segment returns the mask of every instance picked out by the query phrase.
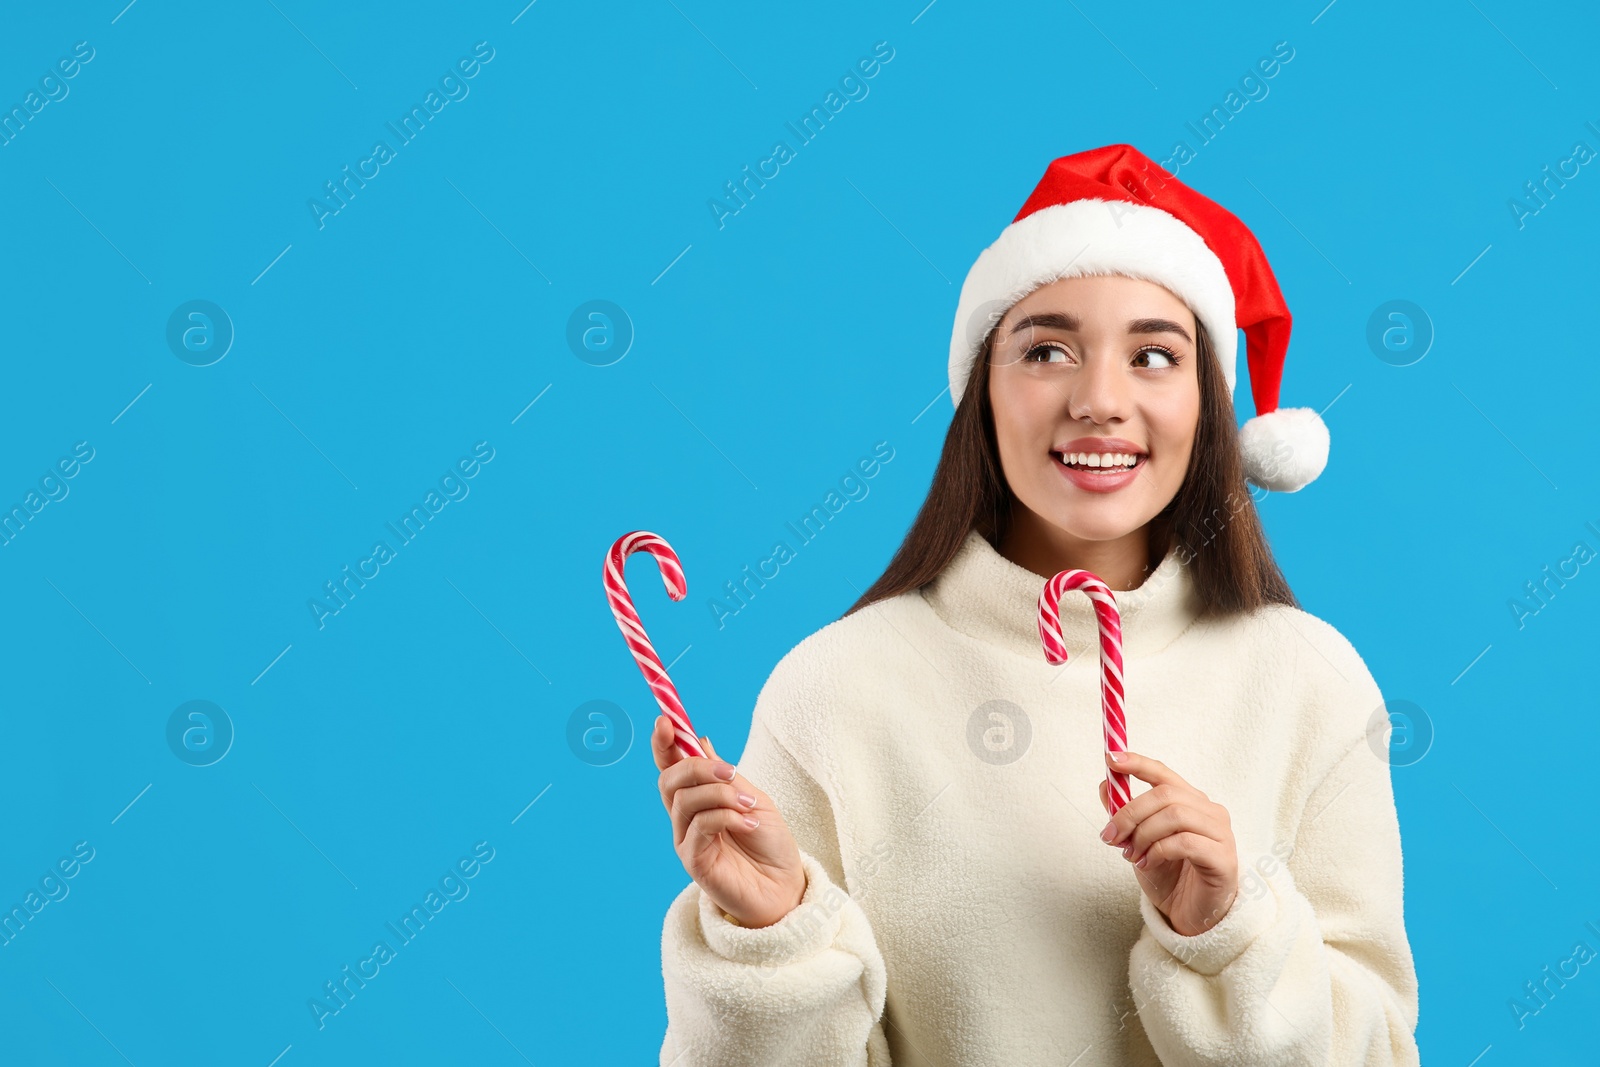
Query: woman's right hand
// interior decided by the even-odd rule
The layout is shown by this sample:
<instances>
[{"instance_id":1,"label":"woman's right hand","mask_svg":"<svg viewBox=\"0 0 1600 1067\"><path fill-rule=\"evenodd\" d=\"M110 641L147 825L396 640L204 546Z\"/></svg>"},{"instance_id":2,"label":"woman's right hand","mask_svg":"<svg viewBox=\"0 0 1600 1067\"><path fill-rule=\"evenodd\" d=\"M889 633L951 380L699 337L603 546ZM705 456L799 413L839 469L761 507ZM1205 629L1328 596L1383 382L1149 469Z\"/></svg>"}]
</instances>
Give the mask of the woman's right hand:
<instances>
[{"instance_id":1,"label":"woman's right hand","mask_svg":"<svg viewBox=\"0 0 1600 1067\"><path fill-rule=\"evenodd\" d=\"M745 927L758 928L777 923L800 903L807 881L797 844L770 798L736 773L736 768L717 757L707 738L700 739L710 758L685 756L676 744L676 734L670 718L663 714L656 718L650 743L658 767L661 796L673 825L675 849L686 871L713 903ZM758 822L753 828L745 820ZM739 799L742 793L751 803Z\"/></svg>"}]
</instances>

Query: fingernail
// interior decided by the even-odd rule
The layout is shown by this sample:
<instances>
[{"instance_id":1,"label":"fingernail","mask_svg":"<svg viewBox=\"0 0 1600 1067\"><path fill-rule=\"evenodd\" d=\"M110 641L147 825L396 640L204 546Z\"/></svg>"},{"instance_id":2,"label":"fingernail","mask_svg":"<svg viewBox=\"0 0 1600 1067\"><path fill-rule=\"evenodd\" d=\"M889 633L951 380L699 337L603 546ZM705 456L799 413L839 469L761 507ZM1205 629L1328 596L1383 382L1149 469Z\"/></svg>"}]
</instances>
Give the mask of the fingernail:
<instances>
[{"instance_id":1,"label":"fingernail","mask_svg":"<svg viewBox=\"0 0 1600 1067\"><path fill-rule=\"evenodd\" d=\"M1130 858L1133 852L1133 847L1131 844L1124 847L1122 851L1123 858Z\"/></svg>"},{"instance_id":2,"label":"fingernail","mask_svg":"<svg viewBox=\"0 0 1600 1067\"><path fill-rule=\"evenodd\" d=\"M756 803L755 798L741 792L736 794L738 801L746 807L754 807Z\"/></svg>"},{"instance_id":3,"label":"fingernail","mask_svg":"<svg viewBox=\"0 0 1600 1067\"><path fill-rule=\"evenodd\" d=\"M748 827L752 829L757 828L760 824L758 820L749 816L745 816L744 821Z\"/></svg>"},{"instance_id":4,"label":"fingernail","mask_svg":"<svg viewBox=\"0 0 1600 1067\"><path fill-rule=\"evenodd\" d=\"M1122 762L1124 758L1124 753L1114 751L1110 753L1110 757L1113 762Z\"/></svg>"},{"instance_id":5,"label":"fingernail","mask_svg":"<svg viewBox=\"0 0 1600 1067\"><path fill-rule=\"evenodd\" d=\"M1103 841L1110 844L1114 839L1115 825L1114 820L1107 823L1103 829L1101 835Z\"/></svg>"},{"instance_id":6,"label":"fingernail","mask_svg":"<svg viewBox=\"0 0 1600 1067\"><path fill-rule=\"evenodd\" d=\"M1148 859L1147 855L1139 857L1141 858L1136 861L1134 865L1140 868L1144 868Z\"/></svg>"},{"instance_id":7,"label":"fingernail","mask_svg":"<svg viewBox=\"0 0 1600 1067\"><path fill-rule=\"evenodd\" d=\"M735 768L724 762L718 764L714 769L713 774L718 778L725 781L731 781L735 776Z\"/></svg>"}]
</instances>

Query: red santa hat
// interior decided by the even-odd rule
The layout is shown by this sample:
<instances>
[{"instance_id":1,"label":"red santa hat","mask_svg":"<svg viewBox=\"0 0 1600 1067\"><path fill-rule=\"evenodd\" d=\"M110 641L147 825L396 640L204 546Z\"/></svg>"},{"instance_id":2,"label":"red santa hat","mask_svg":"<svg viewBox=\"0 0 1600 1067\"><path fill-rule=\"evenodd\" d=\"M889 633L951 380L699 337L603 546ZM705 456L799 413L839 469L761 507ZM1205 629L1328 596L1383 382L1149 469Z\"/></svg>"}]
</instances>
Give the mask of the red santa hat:
<instances>
[{"instance_id":1,"label":"red santa hat","mask_svg":"<svg viewBox=\"0 0 1600 1067\"><path fill-rule=\"evenodd\" d=\"M1055 159L1010 225L977 257L962 286L950 348L949 373L952 401L958 405L971 368L985 337L1012 305L1039 286L1065 277L1117 274L1157 282L1185 302L1204 327L1233 395L1238 329L1244 329L1255 413L1239 431L1248 480L1271 491L1293 492L1315 479L1324 470L1329 450L1329 431L1314 408L1278 408L1279 390L1292 319L1260 244L1237 216L1182 183L1130 145L1114 144Z\"/></svg>"}]
</instances>

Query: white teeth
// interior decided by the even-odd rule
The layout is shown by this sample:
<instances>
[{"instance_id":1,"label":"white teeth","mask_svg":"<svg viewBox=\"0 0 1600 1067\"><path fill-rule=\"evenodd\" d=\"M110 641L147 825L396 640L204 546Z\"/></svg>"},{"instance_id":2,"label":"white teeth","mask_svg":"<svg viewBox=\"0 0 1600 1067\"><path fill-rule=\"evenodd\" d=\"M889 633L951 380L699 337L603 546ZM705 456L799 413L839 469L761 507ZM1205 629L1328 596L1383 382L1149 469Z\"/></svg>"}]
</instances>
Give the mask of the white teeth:
<instances>
[{"instance_id":1,"label":"white teeth","mask_svg":"<svg viewBox=\"0 0 1600 1067\"><path fill-rule=\"evenodd\" d=\"M1058 453L1065 464L1091 468L1089 469L1114 467L1130 468L1136 465L1138 455L1122 453L1100 453L1074 452L1072 453Z\"/></svg>"}]
</instances>

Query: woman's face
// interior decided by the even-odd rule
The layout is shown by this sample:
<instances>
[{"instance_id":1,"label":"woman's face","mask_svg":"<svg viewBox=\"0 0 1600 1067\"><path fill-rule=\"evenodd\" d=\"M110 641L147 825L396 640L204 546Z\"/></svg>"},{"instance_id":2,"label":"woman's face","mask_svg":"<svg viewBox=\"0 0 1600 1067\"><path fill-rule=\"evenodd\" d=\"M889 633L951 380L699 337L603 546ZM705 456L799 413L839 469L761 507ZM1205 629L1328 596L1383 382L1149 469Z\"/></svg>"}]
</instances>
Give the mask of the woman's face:
<instances>
[{"instance_id":1,"label":"woman's face","mask_svg":"<svg viewBox=\"0 0 1600 1067\"><path fill-rule=\"evenodd\" d=\"M1110 541L1140 530L1174 498L1187 471L1199 418L1197 320L1183 302L1159 284L1123 276L1084 276L1058 280L1034 290L1009 309L999 323L988 377L1000 458L1006 480L1019 502L1044 521L1080 541Z\"/></svg>"}]
</instances>

